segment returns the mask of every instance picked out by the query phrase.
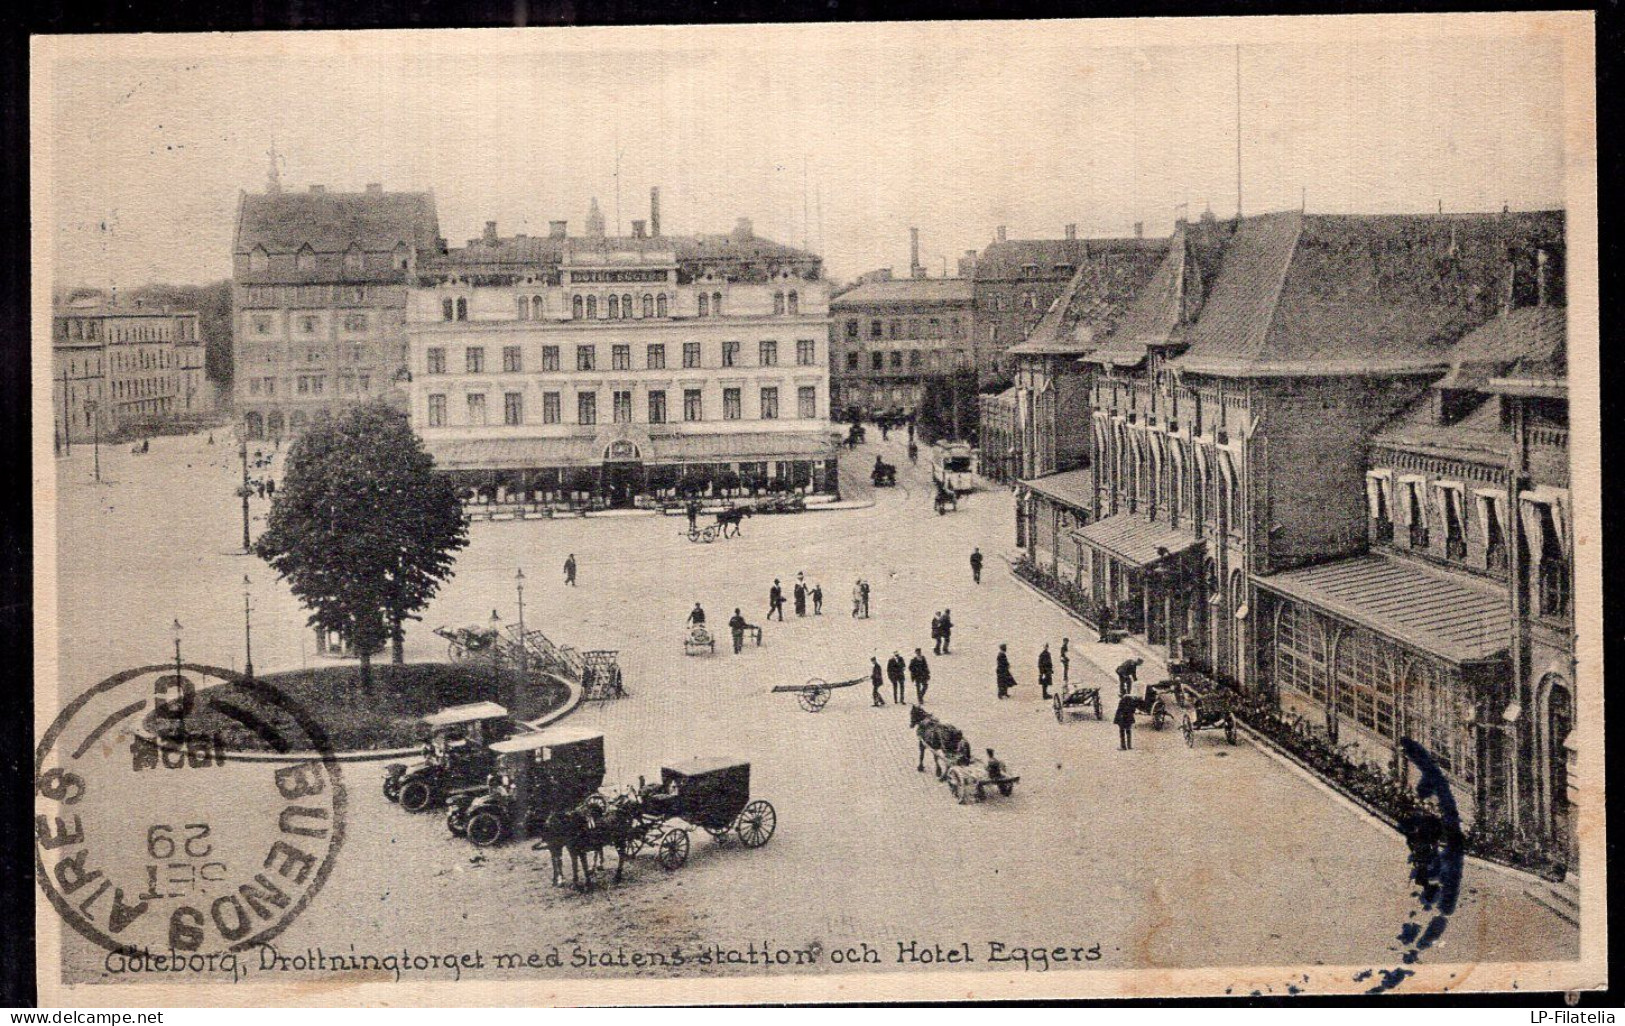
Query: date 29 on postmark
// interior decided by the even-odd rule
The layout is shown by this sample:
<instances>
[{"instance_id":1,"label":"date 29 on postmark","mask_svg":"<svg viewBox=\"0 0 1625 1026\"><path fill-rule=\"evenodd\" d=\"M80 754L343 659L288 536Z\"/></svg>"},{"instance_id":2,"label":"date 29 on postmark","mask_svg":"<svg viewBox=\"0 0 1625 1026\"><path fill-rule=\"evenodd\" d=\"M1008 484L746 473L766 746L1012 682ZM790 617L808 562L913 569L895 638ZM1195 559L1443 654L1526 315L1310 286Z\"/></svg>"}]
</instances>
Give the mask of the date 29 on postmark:
<instances>
[{"instance_id":1,"label":"date 29 on postmark","mask_svg":"<svg viewBox=\"0 0 1625 1026\"><path fill-rule=\"evenodd\" d=\"M40 739L36 752L34 791L36 875L55 911L79 934L112 951L130 955L211 953L242 950L277 936L305 909L323 885L343 844L346 802L342 773L320 725L281 692L225 669L197 664L166 664L129 669L100 682L67 705ZM219 737L188 734L187 717L210 705L284 757L275 762L233 760ZM229 699L212 697L218 682L236 682Z\"/></svg>"}]
</instances>

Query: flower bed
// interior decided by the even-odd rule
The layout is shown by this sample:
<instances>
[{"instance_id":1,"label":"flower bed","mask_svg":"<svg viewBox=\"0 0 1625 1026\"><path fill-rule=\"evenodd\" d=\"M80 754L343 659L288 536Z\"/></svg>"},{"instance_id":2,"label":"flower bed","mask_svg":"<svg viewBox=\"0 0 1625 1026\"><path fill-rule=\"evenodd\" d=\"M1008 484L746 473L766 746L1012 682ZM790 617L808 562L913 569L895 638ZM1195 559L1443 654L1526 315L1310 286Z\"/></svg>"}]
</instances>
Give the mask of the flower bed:
<instances>
[{"instance_id":1,"label":"flower bed","mask_svg":"<svg viewBox=\"0 0 1625 1026\"><path fill-rule=\"evenodd\" d=\"M1088 592L1069 581L1058 579L1040 570L1028 555L1024 556L1012 564L1012 573L1033 586L1091 626L1097 626L1093 602Z\"/></svg>"}]
</instances>

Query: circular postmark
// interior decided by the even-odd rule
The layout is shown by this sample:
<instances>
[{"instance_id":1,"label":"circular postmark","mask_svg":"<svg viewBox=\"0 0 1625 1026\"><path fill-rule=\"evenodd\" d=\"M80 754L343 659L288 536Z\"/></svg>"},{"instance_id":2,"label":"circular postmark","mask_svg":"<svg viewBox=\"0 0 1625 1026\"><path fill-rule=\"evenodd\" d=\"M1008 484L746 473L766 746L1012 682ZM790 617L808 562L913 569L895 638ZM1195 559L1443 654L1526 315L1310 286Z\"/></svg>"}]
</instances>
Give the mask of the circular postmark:
<instances>
[{"instance_id":1,"label":"circular postmark","mask_svg":"<svg viewBox=\"0 0 1625 1026\"><path fill-rule=\"evenodd\" d=\"M49 901L70 927L97 944L123 955L206 954L240 951L276 937L308 906L330 873L344 837L346 795L341 770L321 726L282 692L222 668L196 664L159 664L124 670L85 691L62 710L37 744L34 787L35 873ZM187 718L207 706L257 735L287 760L270 763L232 760L220 737L187 732ZM210 680L237 684L231 689L199 688Z\"/></svg>"}]
</instances>

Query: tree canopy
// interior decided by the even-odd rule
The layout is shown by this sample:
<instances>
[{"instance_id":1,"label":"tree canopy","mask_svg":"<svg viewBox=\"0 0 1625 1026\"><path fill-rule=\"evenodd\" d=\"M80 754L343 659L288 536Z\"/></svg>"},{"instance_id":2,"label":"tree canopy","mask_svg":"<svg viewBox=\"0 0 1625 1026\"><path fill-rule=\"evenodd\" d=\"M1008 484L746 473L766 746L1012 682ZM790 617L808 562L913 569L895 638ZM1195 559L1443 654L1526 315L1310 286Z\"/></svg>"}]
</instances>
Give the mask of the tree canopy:
<instances>
[{"instance_id":1,"label":"tree canopy","mask_svg":"<svg viewBox=\"0 0 1625 1026\"><path fill-rule=\"evenodd\" d=\"M363 686L371 685L370 656L392 638L398 639L401 623L427 604L453 572L454 554L468 544L467 521L452 482L433 471L433 461L409 425L405 413L382 400L349 409L327 423L318 422L292 443L265 530L256 542L255 553L272 567L310 611L309 625L339 634L360 654Z\"/></svg>"}]
</instances>

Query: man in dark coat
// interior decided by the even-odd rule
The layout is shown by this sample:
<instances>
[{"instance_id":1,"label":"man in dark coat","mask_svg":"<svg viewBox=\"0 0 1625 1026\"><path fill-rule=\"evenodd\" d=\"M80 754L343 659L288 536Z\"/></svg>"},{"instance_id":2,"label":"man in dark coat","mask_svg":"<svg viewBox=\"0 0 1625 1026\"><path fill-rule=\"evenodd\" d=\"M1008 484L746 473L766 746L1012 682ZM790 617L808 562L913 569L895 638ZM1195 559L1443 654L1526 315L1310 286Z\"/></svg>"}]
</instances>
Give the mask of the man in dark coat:
<instances>
[{"instance_id":1,"label":"man in dark coat","mask_svg":"<svg viewBox=\"0 0 1625 1026\"><path fill-rule=\"evenodd\" d=\"M1114 714L1114 723L1118 726L1119 732L1120 750L1132 750L1132 734L1135 718L1135 713L1137 702L1131 694L1124 692L1120 697L1118 705Z\"/></svg>"},{"instance_id":2,"label":"man in dark coat","mask_svg":"<svg viewBox=\"0 0 1625 1026\"><path fill-rule=\"evenodd\" d=\"M767 615L767 619L771 620L776 612L781 622L783 622L782 610L784 603L783 591L779 580L775 579L769 593L769 609Z\"/></svg>"},{"instance_id":3,"label":"man in dark coat","mask_svg":"<svg viewBox=\"0 0 1625 1026\"><path fill-rule=\"evenodd\" d=\"M567 586L576 586L577 565L573 553L568 555L564 565L565 582Z\"/></svg>"},{"instance_id":4,"label":"man in dark coat","mask_svg":"<svg viewBox=\"0 0 1625 1026\"><path fill-rule=\"evenodd\" d=\"M862 611L863 618L869 618L870 614L870 587L869 582L865 579L860 582L860 588Z\"/></svg>"},{"instance_id":5,"label":"man in dark coat","mask_svg":"<svg viewBox=\"0 0 1625 1026\"><path fill-rule=\"evenodd\" d=\"M800 617L806 616L807 590L805 584L798 580L793 588L793 596L796 614Z\"/></svg>"},{"instance_id":6,"label":"man in dark coat","mask_svg":"<svg viewBox=\"0 0 1625 1026\"><path fill-rule=\"evenodd\" d=\"M1112 642L1112 622L1114 618L1111 607L1104 603L1100 607L1098 617L1099 642L1104 645Z\"/></svg>"},{"instance_id":7,"label":"man in dark coat","mask_svg":"<svg viewBox=\"0 0 1625 1026\"><path fill-rule=\"evenodd\" d=\"M983 561L983 557L978 548L974 549L970 557L970 564L973 574L974 583L980 584Z\"/></svg>"},{"instance_id":8,"label":"man in dark coat","mask_svg":"<svg viewBox=\"0 0 1625 1026\"><path fill-rule=\"evenodd\" d=\"M1007 697L1010 689L1017 685L1010 669L1010 664L1006 644L1000 644L996 664L996 675L997 697L1002 700Z\"/></svg>"},{"instance_id":9,"label":"man in dark coat","mask_svg":"<svg viewBox=\"0 0 1625 1026\"><path fill-rule=\"evenodd\" d=\"M931 634L934 644L934 654L941 654L942 648L942 633L941 624L942 618L940 612L933 614L931 622Z\"/></svg>"},{"instance_id":10,"label":"man in dark coat","mask_svg":"<svg viewBox=\"0 0 1625 1026\"><path fill-rule=\"evenodd\" d=\"M1137 679L1137 668L1144 662L1142 658L1130 658L1121 663L1116 669L1116 674L1119 680L1120 694L1128 695Z\"/></svg>"},{"instance_id":11,"label":"man in dark coat","mask_svg":"<svg viewBox=\"0 0 1625 1026\"><path fill-rule=\"evenodd\" d=\"M906 668L906 662L899 652L894 652L893 656L888 660L887 673L892 686L894 704L902 704L906 701L904 685Z\"/></svg>"},{"instance_id":12,"label":"man in dark coat","mask_svg":"<svg viewBox=\"0 0 1625 1026\"><path fill-rule=\"evenodd\" d=\"M1063 685L1069 684L1069 666L1070 662L1069 653L1069 638L1063 638L1059 657L1062 669L1063 679Z\"/></svg>"},{"instance_id":13,"label":"man in dark coat","mask_svg":"<svg viewBox=\"0 0 1625 1026\"><path fill-rule=\"evenodd\" d=\"M748 625L743 617L740 609L736 607L735 611L729 622L732 637L734 654L742 654L744 631Z\"/></svg>"},{"instance_id":14,"label":"man in dark coat","mask_svg":"<svg viewBox=\"0 0 1625 1026\"><path fill-rule=\"evenodd\" d=\"M909 661L908 668L910 677L915 686L918 704L923 705L929 687L930 677L929 665L920 648L916 648L913 658Z\"/></svg>"},{"instance_id":15,"label":"man in dark coat","mask_svg":"<svg viewBox=\"0 0 1625 1026\"><path fill-rule=\"evenodd\" d=\"M1038 658L1038 675L1043 699L1047 701L1050 697L1050 689L1053 685L1053 660L1049 651L1048 643L1045 643Z\"/></svg>"},{"instance_id":16,"label":"man in dark coat","mask_svg":"<svg viewBox=\"0 0 1625 1026\"><path fill-rule=\"evenodd\" d=\"M687 505L686 510L690 533L697 530L697 520L700 508L699 502L691 500Z\"/></svg>"},{"instance_id":17,"label":"man in dark coat","mask_svg":"<svg viewBox=\"0 0 1625 1026\"><path fill-rule=\"evenodd\" d=\"M811 589L810 594L813 605L813 611L814 615L821 615L823 595L821 585L815 583Z\"/></svg>"},{"instance_id":18,"label":"man in dark coat","mask_svg":"<svg viewBox=\"0 0 1625 1026\"><path fill-rule=\"evenodd\" d=\"M946 609L942 612L940 625L941 635L941 654L951 654L951 634L953 626L950 609Z\"/></svg>"},{"instance_id":19,"label":"man in dark coat","mask_svg":"<svg viewBox=\"0 0 1625 1026\"><path fill-rule=\"evenodd\" d=\"M882 694L883 674L882 669L876 657L872 656L871 661L871 667L872 703L874 707L884 707L886 703Z\"/></svg>"},{"instance_id":20,"label":"man in dark coat","mask_svg":"<svg viewBox=\"0 0 1625 1026\"><path fill-rule=\"evenodd\" d=\"M706 615L700 603L696 602L695 606L688 616L685 622L687 626L704 626L706 622Z\"/></svg>"}]
</instances>

